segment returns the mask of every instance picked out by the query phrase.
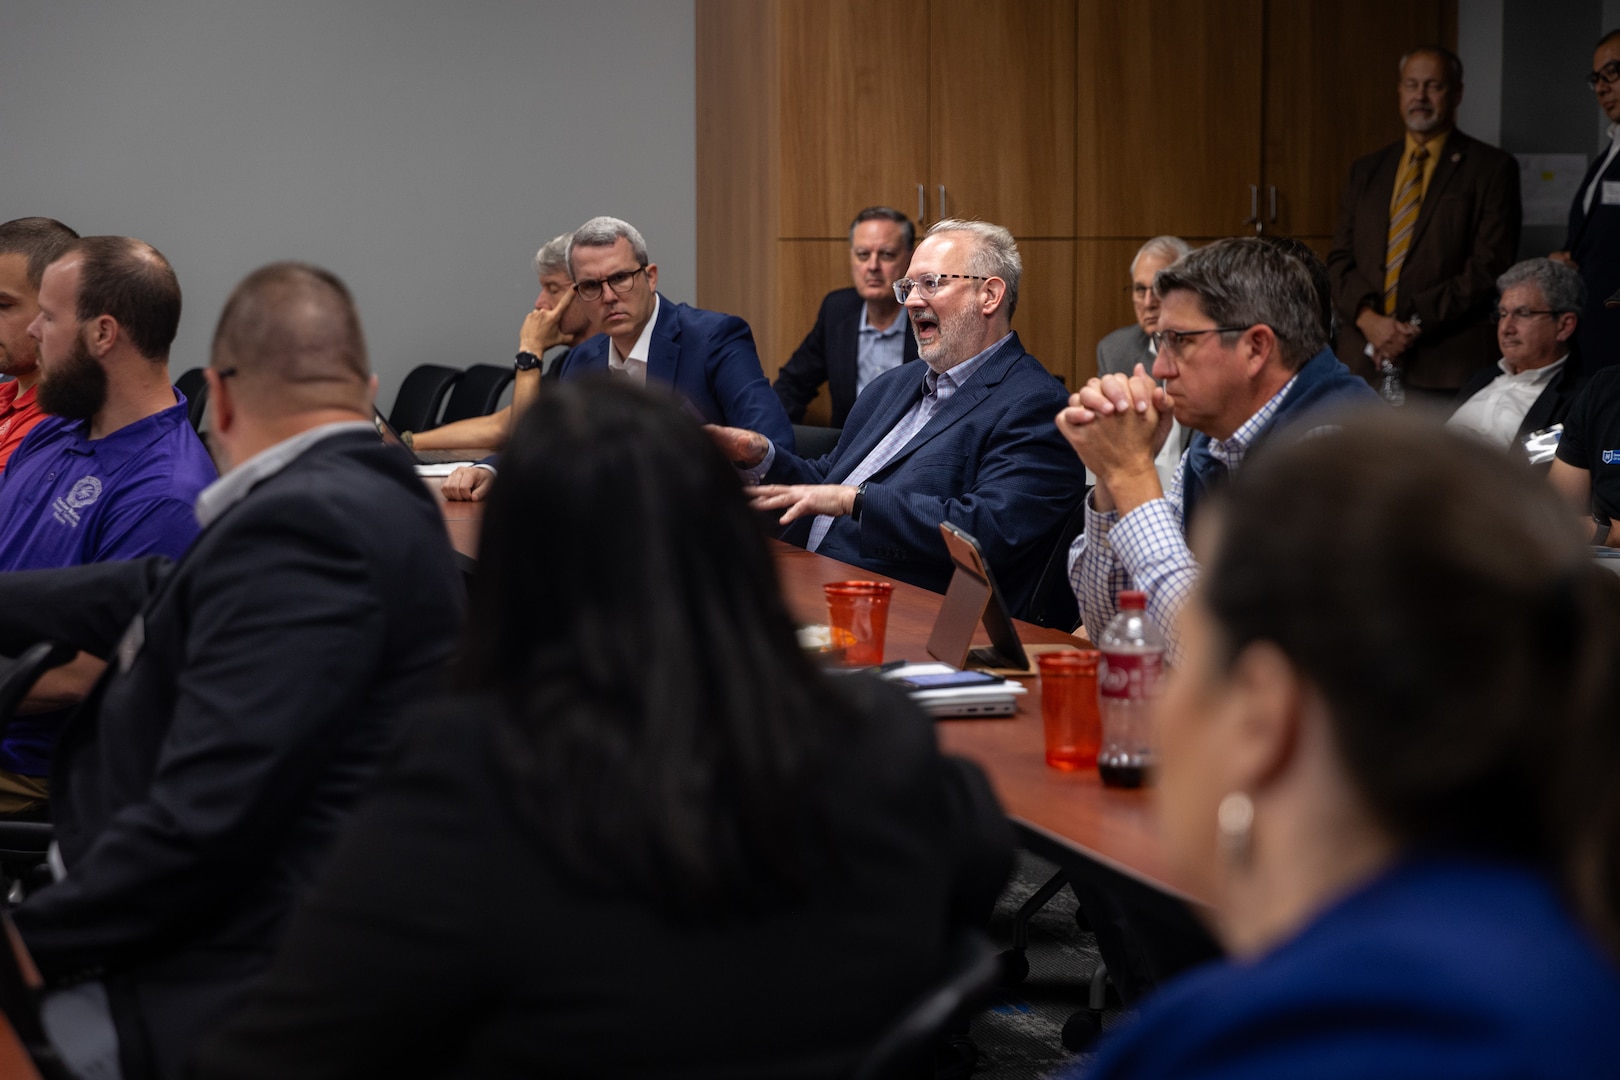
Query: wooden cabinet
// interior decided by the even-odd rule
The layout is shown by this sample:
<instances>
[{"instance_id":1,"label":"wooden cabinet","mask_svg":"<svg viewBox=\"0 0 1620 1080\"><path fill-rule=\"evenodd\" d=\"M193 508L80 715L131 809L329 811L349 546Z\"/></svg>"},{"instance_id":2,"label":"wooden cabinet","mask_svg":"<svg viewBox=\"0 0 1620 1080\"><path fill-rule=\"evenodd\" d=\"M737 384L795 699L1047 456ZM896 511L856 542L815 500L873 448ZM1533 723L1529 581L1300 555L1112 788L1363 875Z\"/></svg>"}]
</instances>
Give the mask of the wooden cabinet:
<instances>
[{"instance_id":1,"label":"wooden cabinet","mask_svg":"<svg viewBox=\"0 0 1620 1080\"><path fill-rule=\"evenodd\" d=\"M1223 236L1240 232L1258 192L1261 145L1262 66L1258 63L1264 23L1263 0L1081 0L1079 6L1079 149L1077 224L1080 237Z\"/></svg>"},{"instance_id":2,"label":"wooden cabinet","mask_svg":"<svg viewBox=\"0 0 1620 1080\"><path fill-rule=\"evenodd\" d=\"M1396 102L1399 56L1418 43L1456 41L1455 0L1362 0L1355 4L1272 2L1268 9L1264 155L1262 166L1264 231L1302 237L1330 237L1335 229L1340 194L1353 161L1403 136Z\"/></svg>"},{"instance_id":3,"label":"wooden cabinet","mask_svg":"<svg viewBox=\"0 0 1620 1080\"><path fill-rule=\"evenodd\" d=\"M697 0L698 302L750 320L767 374L773 374L810 327L824 292L847 283L847 222L863 205L892 204L926 225L944 215L982 218L1008 227L1019 241L1026 267L1015 327L1029 349L1072 386L1093 374L1097 339L1132 320L1127 263L1144 239L1167 232L1196 243L1260 231L1287 233L1325 251L1350 163L1400 135L1395 93L1398 55L1420 42L1456 41L1455 0L998 0Z\"/></svg>"}]
</instances>

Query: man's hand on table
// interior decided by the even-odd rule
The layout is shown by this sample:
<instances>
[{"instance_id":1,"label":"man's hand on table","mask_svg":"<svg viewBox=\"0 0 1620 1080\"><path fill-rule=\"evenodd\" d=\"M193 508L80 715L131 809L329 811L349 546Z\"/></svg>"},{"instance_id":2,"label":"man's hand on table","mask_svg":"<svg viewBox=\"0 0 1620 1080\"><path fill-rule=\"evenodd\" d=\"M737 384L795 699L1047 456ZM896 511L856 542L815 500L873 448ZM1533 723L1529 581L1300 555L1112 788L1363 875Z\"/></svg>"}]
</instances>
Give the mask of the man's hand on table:
<instances>
[{"instance_id":1,"label":"man's hand on table","mask_svg":"<svg viewBox=\"0 0 1620 1080\"><path fill-rule=\"evenodd\" d=\"M440 491L444 498L451 501L481 501L486 498L496 474L490 470L475 466L464 466L455 470L443 481Z\"/></svg>"},{"instance_id":2,"label":"man's hand on table","mask_svg":"<svg viewBox=\"0 0 1620 1080\"><path fill-rule=\"evenodd\" d=\"M765 511L785 509L777 523L784 526L802 517L823 515L840 516L851 514L858 489L853 485L764 485L745 489L754 509Z\"/></svg>"},{"instance_id":3,"label":"man's hand on table","mask_svg":"<svg viewBox=\"0 0 1620 1080\"><path fill-rule=\"evenodd\" d=\"M1170 433L1173 417L1171 400L1138 363L1132 376L1113 373L1089 380L1056 417L1056 425L1097 480L1092 503L1101 512L1117 509L1123 514L1163 494L1153 461Z\"/></svg>"}]
</instances>

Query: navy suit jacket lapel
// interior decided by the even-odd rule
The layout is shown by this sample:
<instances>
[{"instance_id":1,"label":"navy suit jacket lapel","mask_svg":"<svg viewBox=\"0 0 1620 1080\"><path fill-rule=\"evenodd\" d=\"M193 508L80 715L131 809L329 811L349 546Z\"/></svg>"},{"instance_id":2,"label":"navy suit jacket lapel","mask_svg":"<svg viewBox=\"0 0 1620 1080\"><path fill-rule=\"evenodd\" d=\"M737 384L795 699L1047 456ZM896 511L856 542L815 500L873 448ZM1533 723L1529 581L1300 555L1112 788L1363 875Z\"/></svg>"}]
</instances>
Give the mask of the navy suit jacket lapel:
<instances>
[{"instance_id":1,"label":"navy suit jacket lapel","mask_svg":"<svg viewBox=\"0 0 1620 1080\"><path fill-rule=\"evenodd\" d=\"M827 483L839 483L856 468L924 395L923 375L926 368L919 364L914 378L893 380L892 385L885 389L886 398L879 403L846 452L841 455L836 467L828 474Z\"/></svg>"},{"instance_id":2,"label":"navy suit jacket lapel","mask_svg":"<svg viewBox=\"0 0 1620 1080\"><path fill-rule=\"evenodd\" d=\"M1567 239L1566 247L1572 251L1582 238L1592 216L1584 207L1584 197L1587 189L1597 176L1607 151L1594 158L1585 174L1572 204L1571 214L1573 226ZM1612 172L1620 163L1620 154L1610 163ZM1601 190L1593 199L1594 204L1600 203Z\"/></svg>"},{"instance_id":3,"label":"navy suit jacket lapel","mask_svg":"<svg viewBox=\"0 0 1620 1080\"><path fill-rule=\"evenodd\" d=\"M957 389L920 431L885 464L879 475L891 470L970 413L1004 377L1014 360L1024 353L1018 338L1014 335L1002 348L986 359L966 385ZM884 434L891 430L904 414L904 409L883 430Z\"/></svg>"},{"instance_id":4,"label":"navy suit jacket lapel","mask_svg":"<svg viewBox=\"0 0 1620 1080\"><path fill-rule=\"evenodd\" d=\"M660 295L658 315L649 344L647 367L648 383L673 387L678 386L676 375L680 358L680 340L681 329L674 305Z\"/></svg>"}]
</instances>

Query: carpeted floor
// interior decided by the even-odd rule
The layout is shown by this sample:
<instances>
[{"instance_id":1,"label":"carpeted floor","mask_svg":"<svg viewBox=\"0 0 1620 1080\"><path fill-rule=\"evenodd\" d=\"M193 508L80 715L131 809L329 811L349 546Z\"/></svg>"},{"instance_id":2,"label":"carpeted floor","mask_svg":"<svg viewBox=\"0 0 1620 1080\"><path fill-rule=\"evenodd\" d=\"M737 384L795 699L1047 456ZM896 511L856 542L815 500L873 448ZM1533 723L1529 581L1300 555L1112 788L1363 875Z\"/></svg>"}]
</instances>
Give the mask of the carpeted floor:
<instances>
[{"instance_id":1,"label":"carpeted floor","mask_svg":"<svg viewBox=\"0 0 1620 1080\"><path fill-rule=\"evenodd\" d=\"M971 1034L980 1054L974 1080L1033 1080L1057 1076L1066 1068L1086 1060L1065 1049L1060 1039L1063 1026L1072 1014L1086 1007L1091 975L1100 962L1094 935L1077 927L1075 916L1076 903L1072 892L1065 887L1032 920L1026 957L1030 974L1020 985L1005 988L971 1024ZM1003 949L1012 944L1015 915L1022 903L1052 876L1056 866L1027 852L1019 852L1013 875L997 904L990 934ZM1103 1018L1104 1028L1116 1023L1122 1014L1112 994Z\"/></svg>"}]
</instances>

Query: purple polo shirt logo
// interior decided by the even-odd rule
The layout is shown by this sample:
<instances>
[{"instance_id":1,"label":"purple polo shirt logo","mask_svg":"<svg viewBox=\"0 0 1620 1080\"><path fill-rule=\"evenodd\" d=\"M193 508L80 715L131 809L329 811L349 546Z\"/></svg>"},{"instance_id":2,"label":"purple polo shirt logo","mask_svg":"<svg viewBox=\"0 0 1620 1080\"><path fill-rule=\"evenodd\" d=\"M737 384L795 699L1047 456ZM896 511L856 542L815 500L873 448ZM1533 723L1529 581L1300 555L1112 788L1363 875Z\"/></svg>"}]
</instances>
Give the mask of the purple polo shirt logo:
<instances>
[{"instance_id":1,"label":"purple polo shirt logo","mask_svg":"<svg viewBox=\"0 0 1620 1080\"><path fill-rule=\"evenodd\" d=\"M102 492L102 481L94 476L86 475L74 484L65 498L57 498L53 504L53 517L57 522L76 528L81 522L80 510L94 503Z\"/></svg>"}]
</instances>

